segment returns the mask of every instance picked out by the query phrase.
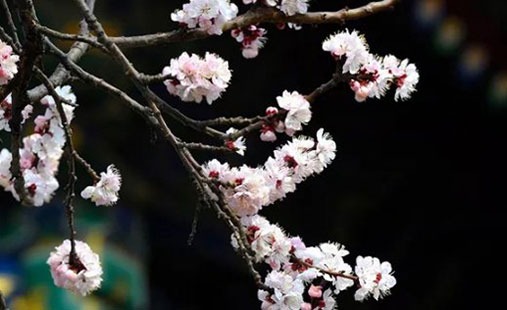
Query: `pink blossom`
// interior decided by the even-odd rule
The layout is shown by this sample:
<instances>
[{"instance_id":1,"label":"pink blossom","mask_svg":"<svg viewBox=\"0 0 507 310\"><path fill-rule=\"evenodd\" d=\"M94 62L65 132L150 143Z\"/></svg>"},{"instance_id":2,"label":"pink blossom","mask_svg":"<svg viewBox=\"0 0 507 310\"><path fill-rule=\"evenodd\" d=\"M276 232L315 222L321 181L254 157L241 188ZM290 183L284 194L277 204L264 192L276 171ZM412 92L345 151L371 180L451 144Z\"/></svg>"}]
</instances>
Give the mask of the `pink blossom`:
<instances>
[{"instance_id":1,"label":"pink blossom","mask_svg":"<svg viewBox=\"0 0 507 310\"><path fill-rule=\"evenodd\" d=\"M14 54L11 46L0 40L0 86L8 83L14 76L18 72L18 68L16 63L19 61L19 56Z\"/></svg>"},{"instance_id":2,"label":"pink blossom","mask_svg":"<svg viewBox=\"0 0 507 310\"><path fill-rule=\"evenodd\" d=\"M55 251L51 252L50 256L46 262L50 267L51 274L55 285L71 291L71 292L85 296L99 288L102 281L102 268L99 260L99 256L93 252L87 244L81 241L75 241L75 250L76 254L75 261L71 264L69 255L71 250L71 241L65 240L61 245L55 248Z\"/></svg>"},{"instance_id":3,"label":"pink blossom","mask_svg":"<svg viewBox=\"0 0 507 310\"><path fill-rule=\"evenodd\" d=\"M172 59L169 66L163 68L163 75L167 75L171 77L163 82L167 88L168 92L187 102L194 101L200 103L204 97L209 104L220 97L221 93L225 91L231 78L231 72L228 66L228 62L216 55L211 53L206 53L204 59L195 54L189 55L185 51L176 59Z\"/></svg>"},{"instance_id":4,"label":"pink blossom","mask_svg":"<svg viewBox=\"0 0 507 310\"><path fill-rule=\"evenodd\" d=\"M310 297L315 298L320 298L322 295L322 286L320 286L310 285L310 288L308 289L308 293Z\"/></svg>"}]
</instances>

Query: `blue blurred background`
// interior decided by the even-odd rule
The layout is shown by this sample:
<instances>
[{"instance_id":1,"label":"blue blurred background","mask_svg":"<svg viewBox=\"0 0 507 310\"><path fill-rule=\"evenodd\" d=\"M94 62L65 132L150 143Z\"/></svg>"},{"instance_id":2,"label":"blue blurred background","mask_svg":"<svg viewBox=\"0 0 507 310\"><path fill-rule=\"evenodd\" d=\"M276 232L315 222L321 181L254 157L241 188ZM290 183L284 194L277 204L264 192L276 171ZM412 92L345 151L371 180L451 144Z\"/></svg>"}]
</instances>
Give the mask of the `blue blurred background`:
<instances>
[{"instance_id":1,"label":"blue blurred background","mask_svg":"<svg viewBox=\"0 0 507 310\"><path fill-rule=\"evenodd\" d=\"M176 107L196 118L260 114L285 89L308 93L330 77L333 71L333 61L321 48L321 42L329 35L345 27L363 32L373 52L408 58L418 66L422 79L411 101L395 103L390 94L384 99L356 103L346 84L317 100L312 109L314 116L305 133L312 136L321 126L332 134L338 145L337 159L324 173L301 184L299 190L278 204L265 208L262 213L294 235L301 235L308 245L330 240L344 243L353 255L374 255L393 264L398 282L391 296L380 302L354 303L351 291L339 296L338 304L341 309L487 309L495 275L487 264L498 262L491 249L499 242L504 221L491 193L504 185L500 164L507 154L500 147L507 102L507 23L507 2L490 0L405 0L392 11L344 25L306 26L297 32L268 27L268 42L256 59L243 60L237 43L228 35L199 41L126 51L140 71L157 73L183 51L202 54L206 51L216 52L229 61L234 74L231 84L222 98L211 106L182 103L166 94L162 84L152 87ZM77 149L101 172L112 162L122 171L124 181L118 205L108 208L98 208L80 199L76 199L78 239L86 240L101 256L105 274L103 288L88 298L79 298L53 286L46 260L50 251L68 236L60 194L50 204L39 208L20 207L7 193L0 193L0 287L12 309L259 309L255 287L242 261L229 246L229 231L211 210L202 210L193 245L186 244L198 198L174 151L154 135L140 118L111 98L78 82L74 87L79 105L73 125ZM175 29L168 15L184 1L129 0L99 1L96 10L110 35L130 35ZM78 13L71 2L36 3L41 21L51 27L69 32L77 30ZM85 68L135 93L118 68L97 51L92 51L80 61ZM255 135L247 141L248 151L245 159L232 155L221 158L237 165L245 161L253 166L262 162L272 151L273 145L261 143ZM344 6L355 7L368 1L314 1L311 10L336 10ZM195 140L198 136L170 122L178 135ZM80 170L79 190L89 183L84 171ZM54 66L54 59L48 58L45 63L49 70ZM208 154L197 154L200 161L211 159Z\"/></svg>"}]
</instances>

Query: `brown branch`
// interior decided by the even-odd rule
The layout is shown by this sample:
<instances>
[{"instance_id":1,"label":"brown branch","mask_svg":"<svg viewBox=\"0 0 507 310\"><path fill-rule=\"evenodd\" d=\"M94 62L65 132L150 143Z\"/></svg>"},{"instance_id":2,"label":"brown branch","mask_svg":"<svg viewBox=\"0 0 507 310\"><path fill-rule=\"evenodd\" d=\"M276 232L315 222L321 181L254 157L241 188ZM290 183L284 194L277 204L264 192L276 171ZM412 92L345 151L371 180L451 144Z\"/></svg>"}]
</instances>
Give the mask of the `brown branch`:
<instances>
[{"instance_id":1,"label":"brown branch","mask_svg":"<svg viewBox=\"0 0 507 310\"><path fill-rule=\"evenodd\" d=\"M220 126L232 126L234 125L239 126L243 126L252 124L259 121L264 120L264 117L258 116L247 118L239 116L240 117L220 117L213 119L205 120L201 121L197 121L198 126L207 126L211 127Z\"/></svg>"},{"instance_id":2,"label":"brown branch","mask_svg":"<svg viewBox=\"0 0 507 310\"><path fill-rule=\"evenodd\" d=\"M278 24L283 23L312 24L335 23L341 24L347 21L360 19L392 8L400 0L384 0L382 1L376 1L357 8L351 9L345 8L335 12L314 12L289 16L284 15L284 13L275 8L261 7L254 8L226 23L221 29L225 32L237 28L241 28L260 23L269 23ZM151 46L177 42L196 40L206 38L211 36L201 29L185 30L181 29L168 32L126 37L110 37L111 42L115 43L120 47L127 48L131 48Z\"/></svg>"},{"instance_id":3,"label":"brown branch","mask_svg":"<svg viewBox=\"0 0 507 310\"><path fill-rule=\"evenodd\" d=\"M73 34L63 33L47 27L39 24L36 25L38 30L45 35L58 39L62 40L71 41L77 41L82 42L99 49L104 52L108 54L108 50L102 45L93 38L94 37L77 34Z\"/></svg>"},{"instance_id":4,"label":"brown branch","mask_svg":"<svg viewBox=\"0 0 507 310\"><path fill-rule=\"evenodd\" d=\"M6 0L1 0L0 2L2 10L4 11L6 20L7 20L7 25L12 35L12 45L18 49L20 48L20 42L17 33L17 29L13 20L11 12Z\"/></svg>"},{"instance_id":5,"label":"brown branch","mask_svg":"<svg viewBox=\"0 0 507 310\"><path fill-rule=\"evenodd\" d=\"M219 146L208 145L200 143L179 142L178 141L178 145L181 147L191 150L214 152L229 153L234 152L230 148Z\"/></svg>"},{"instance_id":6,"label":"brown branch","mask_svg":"<svg viewBox=\"0 0 507 310\"><path fill-rule=\"evenodd\" d=\"M63 67L70 72L74 73L74 74L85 82L97 87L103 90L107 93L117 98L135 112L146 118L150 118L149 113L145 113L150 110L147 107L143 106L124 92L100 78L86 71L73 62L69 56L65 54L46 38L45 43L52 53L58 57Z\"/></svg>"},{"instance_id":7,"label":"brown branch","mask_svg":"<svg viewBox=\"0 0 507 310\"><path fill-rule=\"evenodd\" d=\"M42 45L41 38L38 34L34 26L36 18L33 12L33 4L31 0L19 1L19 12L23 26L26 35L23 52L20 57L19 71L11 83L14 85L12 91L12 117L9 122L11 129L11 151L12 155L11 172L14 179L14 186L22 204L32 205L32 200L25 189L25 185L20 166L20 156L19 152L21 145L21 129L22 117L21 113L25 106L31 102L25 93L32 75L32 71L38 58L42 52Z\"/></svg>"},{"instance_id":8,"label":"brown branch","mask_svg":"<svg viewBox=\"0 0 507 310\"><path fill-rule=\"evenodd\" d=\"M331 276L340 277L352 280L356 283L359 279L357 276L349 275L342 272L336 272L319 267L315 266L312 264L307 262L300 259L294 255L293 254L290 258L298 264L302 265L309 268L313 268L318 270L324 273L331 275Z\"/></svg>"},{"instance_id":9,"label":"brown branch","mask_svg":"<svg viewBox=\"0 0 507 310\"><path fill-rule=\"evenodd\" d=\"M36 69L35 71L47 89L48 89L50 94L54 99L64 132L66 141L65 147L65 151L67 159L68 169L68 175L67 194L64 203L66 211L67 221L69 232L69 239L71 244L71 248L69 254L69 266L75 266L79 261L75 249L75 240L76 232L74 220L74 212L73 199L75 196L75 185L77 178L75 172L74 149L71 130L62 103L62 99L58 94L48 77L40 70Z\"/></svg>"},{"instance_id":10,"label":"brown branch","mask_svg":"<svg viewBox=\"0 0 507 310\"><path fill-rule=\"evenodd\" d=\"M99 175L97 173L92 167L84 158L80 156L76 150L74 150L73 153L74 158L84 167L87 172L92 178L95 184L96 183L101 180L100 179Z\"/></svg>"},{"instance_id":11,"label":"brown branch","mask_svg":"<svg viewBox=\"0 0 507 310\"><path fill-rule=\"evenodd\" d=\"M67 54L68 60L72 62L77 62L87 51L89 46L88 43L80 42L75 42L71 47ZM67 81L71 76L68 70L60 63L49 78L49 79L53 85L57 86L61 85ZM28 96L31 101L37 101L46 95L48 91L45 86L42 84L35 87L28 91ZM79 34L83 36L89 36L89 30L85 21L81 21ZM91 10L93 11L95 3L95 0L86 0Z\"/></svg>"}]
</instances>

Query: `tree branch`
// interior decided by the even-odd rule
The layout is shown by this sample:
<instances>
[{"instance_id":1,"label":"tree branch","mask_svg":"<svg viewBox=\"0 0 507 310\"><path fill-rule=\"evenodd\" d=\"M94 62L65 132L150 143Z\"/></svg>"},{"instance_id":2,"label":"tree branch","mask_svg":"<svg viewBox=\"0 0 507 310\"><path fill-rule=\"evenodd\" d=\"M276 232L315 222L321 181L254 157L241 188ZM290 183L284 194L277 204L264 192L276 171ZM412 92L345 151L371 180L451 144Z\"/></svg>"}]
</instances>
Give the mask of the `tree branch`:
<instances>
[{"instance_id":1,"label":"tree branch","mask_svg":"<svg viewBox=\"0 0 507 310\"><path fill-rule=\"evenodd\" d=\"M222 28L224 32L237 28L241 28L261 23L268 23L277 24L290 22L300 24L343 23L347 21L360 19L392 8L400 0L384 0L382 1L376 1L360 7L352 9L345 8L335 12L313 12L291 16L287 16L278 9L265 7L256 7L228 22ZM126 37L109 37L112 42L123 48L133 48L160 45L169 43L196 40L206 38L211 36L204 31L199 29L187 30L180 29L168 32Z\"/></svg>"},{"instance_id":2,"label":"tree branch","mask_svg":"<svg viewBox=\"0 0 507 310\"><path fill-rule=\"evenodd\" d=\"M21 113L24 107L31 102L27 96L26 91L29 82L32 76L32 71L35 65L37 58L42 54L42 45L41 38L35 28L36 18L33 12L33 4L31 0L19 1L19 12L26 35L23 52L20 59L19 71L11 83L14 85L12 91L12 117L9 123L11 130L11 151L12 155L11 172L14 179L14 187L20 199L21 203L31 205L33 200L27 194L20 166L20 156L19 152L21 145L21 127L22 117Z\"/></svg>"},{"instance_id":3,"label":"tree branch","mask_svg":"<svg viewBox=\"0 0 507 310\"><path fill-rule=\"evenodd\" d=\"M7 25L12 35L12 38L13 46L17 48L18 50L20 47L20 42L17 33L17 29L13 20L11 12L6 0L1 0L0 3L1 6L3 11L4 11L7 22Z\"/></svg>"}]
</instances>

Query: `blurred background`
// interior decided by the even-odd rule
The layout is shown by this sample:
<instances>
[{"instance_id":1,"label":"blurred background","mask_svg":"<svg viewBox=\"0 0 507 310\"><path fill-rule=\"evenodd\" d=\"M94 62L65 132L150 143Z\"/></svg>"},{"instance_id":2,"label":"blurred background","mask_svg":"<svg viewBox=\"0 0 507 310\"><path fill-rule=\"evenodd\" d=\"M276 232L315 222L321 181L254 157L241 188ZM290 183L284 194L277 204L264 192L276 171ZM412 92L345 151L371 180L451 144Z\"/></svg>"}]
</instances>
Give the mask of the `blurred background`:
<instances>
[{"instance_id":1,"label":"blurred background","mask_svg":"<svg viewBox=\"0 0 507 310\"><path fill-rule=\"evenodd\" d=\"M261 213L284 227L289 234L301 236L309 245L327 241L339 241L351 251L350 264L357 255L372 255L392 262L398 282L391 296L381 301L353 302L353 290L339 295L339 309L486 309L494 288L495 270L503 267L491 248L501 241L503 219L491 193L502 188L501 161L505 158L500 135L507 106L507 2L491 0L404 0L395 10L344 25L305 26L301 31L280 30L268 25L268 42L256 59L243 60L237 43L228 34L196 42L127 51L139 70L155 74L183 51L197 53L214 52L228 60L233 72L232 83L222 98L211 106L183 103L167 95L162 84L152 88L180 110L197 119L236 115L253 116L262 113L284 89L308 93L331 77L334 62L321 48L321 41L341 28L356 29L364 34L372 51L381 55L392 54L417 64L421 76L418 90L408 102L394 102L392 92L383 99L356 103L347 85L342 85L319 99L312 108L314 117L303 133L313 136L321 126L331 133L338 145L337 157L327 171L302 183L297 191L279 203L265 208ZM194 243L187 245L197 201L196 194L174 151L150 131L143 120L112 98L78 82L74 86L79 105L73 125L76 148L100 172L113 162L120 169L124 181L117 206L100 209L81 199L76 199L78 239L86 240L101 257L105 274L103 288L84 300L53 286L46 260L50 251L68 237L60 192L50 204L39 208L22 208L6 193L0 193L0 287L13 309L259 309L255 287L243 262L230 245L230 232L211 210L201 210ZM98 1L96 11L111 35L131 35L175 29L169 14L185 2L181 1L134 0ZM40 20L48 26L68 32L77 31L78 13L69 1L43 2L36 3ZM94 50L80 61L84 67L136 95L118 67ZM234 155L219 158L235 164L260 164L270 155L275 145L262 143L254 133L247 141L248 152L244 159ZM345 6L356 7L368 1L313 1L310 10L336 10ZM171 122L176 134L196 141L200 137ZM78 190L92 182L81 169ZM49 57L44 64L50 72L56 63ZM196 154L200 161L210 160L213 154ZM2 136L4 147L8 146L8 136ZM61 185L65 182L65 173L61 173Z\"/></svg>"}]
</instances>

